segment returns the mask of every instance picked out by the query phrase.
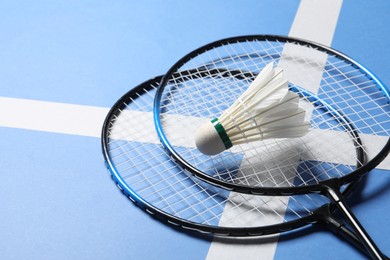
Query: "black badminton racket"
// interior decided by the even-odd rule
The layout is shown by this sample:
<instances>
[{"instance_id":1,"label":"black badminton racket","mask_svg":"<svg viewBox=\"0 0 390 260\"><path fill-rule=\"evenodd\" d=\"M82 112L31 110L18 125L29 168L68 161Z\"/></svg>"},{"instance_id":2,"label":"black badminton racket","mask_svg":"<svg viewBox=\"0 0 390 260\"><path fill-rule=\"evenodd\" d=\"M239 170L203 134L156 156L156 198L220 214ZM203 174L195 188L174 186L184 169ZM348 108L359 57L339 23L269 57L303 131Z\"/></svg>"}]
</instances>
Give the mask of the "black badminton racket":
<instances>
[{"instance_id":1,"label":"black badminton racket","mask_svg":"<svg viewBox=\"0 0 390 260\"><path fill-rule=\"evenodd\" d=\"M107 167L119 189L133 202L148 213L161 221L174 227L207 235L245 237L272 234L289 231L312 223L327 223L331 226L333 231L340 234L360 249L365 249L357 237L340 221L331 214L333 206L322 196L316 194L296 195L290 197L280 196L260 196L231 192L196 179L192 179L189 175L170 158L168 153L161 145L153 126L153 99L161 77L157 77L140 85L127 93L117 101L107 116L102 131L102 148ZM350 193L356 182L343 191L346 195Z\"/></svg>"},{"instance_id":2,"label":"black badminton racket","mask_svg":"<svg viewBox=\"0 0 390 260\"><path fill-rule=\"evenodd\" d=\"M349 222L372 258L382 258L382 254L347 206L340 191L344 185L359 178L379 164L388 154L390 147L390 115L389 92L380 80L360 64L343 54L330 48L309 41L279 36L257 35L231 38L213 42L190 53L178 61L163 78L156 94L154 106L155 126L162 143L174 160L189 173L205 182L237 192L261 195L287 195L308 193L325 195L334 203ZM217 156L206 156L194 148L194 133L199 126L211 119L216 118L242 94L262 68L271 61L284 70L292 90L300 95L300 104L306 108L311 127L308 134L301 138L283 139L274 139L237 145ZM363 160L364 154L368 154L368 161Z\"/></svg>"}]
</instances>

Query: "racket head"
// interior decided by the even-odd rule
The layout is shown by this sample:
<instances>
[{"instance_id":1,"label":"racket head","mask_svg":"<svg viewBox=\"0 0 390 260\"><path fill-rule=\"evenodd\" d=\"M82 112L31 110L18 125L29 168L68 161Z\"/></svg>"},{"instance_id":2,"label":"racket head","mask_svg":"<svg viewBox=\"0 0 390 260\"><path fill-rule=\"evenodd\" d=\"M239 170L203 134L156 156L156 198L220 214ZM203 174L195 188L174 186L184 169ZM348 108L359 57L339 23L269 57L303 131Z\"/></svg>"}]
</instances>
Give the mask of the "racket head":
<instances>
[{"instance_id":1,"label":"racket head","mask_svg":"<svg viewBox=\"0 0 390 260\"><path fill-rule=\"evenodd\" d=\"M390 148L390 117L389 92L382 82L372 73L357 62L343 54L328 47L300 39L271 35L252 35L225 39L208 44L188 54L181 59L165 74L157 91L154 104L155 126L162 143L174 159L190 174L208 183L243 193L275 195L298 194L310 192L321 192L324 185L337 180L339 186L351 182L375 167L387 156ZM285 76L301 96L300 104L307 109L307 118L311 124L311 131L302 138L282 139L273 139L235 146L223 153L215 156L205 156L194 147L194 133L201 124L219 116L225 110L243 93L259 72L268 62L273 62L284 69Z\"/></svg>"},{"instance_id":2,"label":"racket head","mask_svg":"<svg viewBox=\"0 0 390 260\"><path fill-rule=\"evenodd\" d=\"M161 77L157 77L139 85L121 97L111 109L107 116L102 129L102 149L107 168L117 186L129 199L146 212L163 222L177 228L217 236L257 236L278 233L298 228L317 221L316 210L329 202L325 197L316 194L287 196L260 196L231 192L190 177L170 156L169 152L161 145L153 124L153 100Z\"/></svg>"}]
</instances>

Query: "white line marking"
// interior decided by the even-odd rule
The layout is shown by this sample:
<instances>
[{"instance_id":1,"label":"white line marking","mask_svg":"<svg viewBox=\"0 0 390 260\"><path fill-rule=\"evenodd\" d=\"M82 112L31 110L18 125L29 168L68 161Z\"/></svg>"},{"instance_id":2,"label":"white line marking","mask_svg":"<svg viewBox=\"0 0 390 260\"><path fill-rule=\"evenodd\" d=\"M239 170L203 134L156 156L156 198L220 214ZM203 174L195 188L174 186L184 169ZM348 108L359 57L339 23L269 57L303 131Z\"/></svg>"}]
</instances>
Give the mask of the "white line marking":
<instances>
[{"instance_id":1,"label":"white line marking","mask_svg":"<svg viewBox=\"0 0 390 260\"><path fill-rule=\"evenodd\" d=\"M109 110L108 108L79 105L22 99L0 97L0 111L7 111L0 114L0 126L66 134L94 137L100 137L102 125ZM117 118L118 121L111 130L110 135L111 138L142 142L159 144L160 142L157 135L151 136L142 135L143 130L146 126L149 128L154 128L152 112L130 111L123 111L121 116ZM185 135L192 136L198 127L209 119L203 118L190 117L179 115L165 115L164 123L171 125L167 128L167 136L175 136L174 132L179 130L174 128L175 122L181 121L190 127L179 131L186 131ZM350 138L348 134L340 131L337 136L332 131L317 129L311 129L307 136L307 140L314 139L321 137L321 143L333 143ZM334 153L330 154L325 157L324 153L318 155L317 159L321 161L348 164L355 164L348 160L354 156L349 153L354 153L354 149L339 149ZM388 138L365 134L361 134L362 141L368 154L376 155ZM184 139L170 140L171 144L177 146L196 148L192 138ZM390 157L387 157L378 167L385 169L390 169ZM145 118L145 123L137 125L132 123L130 119L134 117L138 118L142 117ZM309 150L315 151L316 143L305 142ZM316 137L316 138L309 137L310 134ZM127 131L122 131L124 126ZM120 126L120 128L115 128L115 126ZM127 136L122 136L124 132Z\"/></svg>"},{"instance_id":2,"label":"white line marking","mask_svg":"<svg viewBox=\"0 0 390 260\"><path fill-rule=\"evenodd\" d=\"M290 31L289 36L297 37L315 41L329 46L332 41L342 2L341 0L330 0L326 1L318 0L302 0L300 4ZM270 237L264 238L263 242L248 244L243 243L238 240L237 243L225 243L216 237L211 244L207 257L208 260L227 259L273 259L275 254L278 238L278 234ZM296 75L296 64L299 60L294 59L296 53L302 54L301 49L287 46L283 53L284 57L278 65L284 68L286 77L291 81L316 93L321 79L323 66L321 66L326 60L326 55L319 55L315 53L313 56L311 51L305 51L305 58L312 59L319 64L317 71L312 71L313 75L312 81L303 80L291 78L291 75ZM233 207L227 204L226 207ZM222 215L222 222L224 217ZM288 72L292 69L291 73Z\"/></svg>"},{"instance_id":3,"label":"white line marking","mask_svg":"<svg viewBox=\"0 0 390 260\"><path fill-rule=\"evenodd\" d=\"M102 125L105 117L109 110L110 109L106 108L68 104L12 98L0 97L0 126L26 129L50 132L85 136L96 137L100 137Z\"/></svg>"},{"instance_id":4,"label":"white line marking","mask_svg":"<svg viewBox=\"0 0 390 260\"><path fill-rule=\"evenodd\" d=\"M296 16L290 29L289 36L292 37L296 37L314 41L325 45L330 46L332 42L343 0L301 0Z\"/></svg>"},{"instance_id":5,"label":"white line marking","mask_svg":"<svg viewBox=\"0 0 390 260\"><path fill-rule=\"evenodd\" d=\"M351 136L346 132L337 132L325 129L310 129L310 132L304 136L302 141L298 142L284 142L283 158L287 153L291 153L290 158L297 157L297 162L300 160L314 160L338 164L355 165L355 151ZM116 118L116 124L113 125L110 131L110 138L131 141L159 144L160 142L157 135L143 135L143 129L147 128L151 129L154 128L153 117L153 112L144 112L127 110L122 112L121 116ZM164 124L170 126L164 128L166 135L172 137L169 141L174 146L196 148L194 139L190 138L198 128L210 119L170 114L164 114ZM364 134L360 134L366 153L371 157L379 152L387 141L387 137ZM259 145L254 153L244 155L248 159L242 163L244 170L248 160L252 162L257 160L258 153L264 154L265 158L269 151L267 149L275 145L274 140L264 140L264 145ZM131 118L145 118L143 124L132 124ZM315 154L297 153L297 145L304 144L300 149L310 151ZM379 165L390 169L390 156ZM175 139L175 135L178 131L182 132L184 136L188 136L189 138L179 138ZM245 150L238 147L232 147L230 151L239 153ZM346 140L350 140L349 145L344 145L335 150L333 148L342 143L346 144ZM178 129L178 121L182 122L188 127ZM291 166L292 159L285 162ZM296 174L295 167L291 174ZM265 172L265 170L260 170L257 172ZM329 144L325 147L324 148L324 144ZM334 152L328 152L332 149ZM293 179L291 176L287 179Z\"/></svg>"}]
</instances>

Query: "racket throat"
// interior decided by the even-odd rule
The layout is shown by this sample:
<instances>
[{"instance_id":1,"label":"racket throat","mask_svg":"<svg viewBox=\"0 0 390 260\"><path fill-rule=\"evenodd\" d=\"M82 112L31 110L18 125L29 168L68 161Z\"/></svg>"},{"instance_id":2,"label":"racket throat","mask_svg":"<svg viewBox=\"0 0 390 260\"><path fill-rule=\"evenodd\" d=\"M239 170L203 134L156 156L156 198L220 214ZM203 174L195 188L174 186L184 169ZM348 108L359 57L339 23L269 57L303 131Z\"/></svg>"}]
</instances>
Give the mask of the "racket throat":
<instances>
[{"instance_id":1,"label":"racket throat","mask_svg":"<svg viewBox=\"0 0 390 260\"><path fill-rule=\"evenodd\" d=\"M322 185L322 189L321 193L329 198L337 208L345 219L347 220L353 229L358 239L362 244L369 255L371 259L386 259L386 258L373 241L367 232L360 223L349 207L348 207L344 201L344 197L340 191L341 183L338 178L329 180L326 184Z\"/></svg>"},{"instance_id":2,"label":"racket throat","mask_svg":"<svg viewBox=\"0 0 390 260\"><path fill-rule=\"evenodd\" d=\"M359 238L350 230L345 226L345 224L334 216L333 213L336 207L333 203L329 203L324 205L316 210L314 213L317 217L319 219L318 223L321 225L326 226L325 229L329 229L330 231L338 236L340 236L346 241L350 243L362 253L367 255L364 245L360 242Z\"/></svg>"}]
</instances>

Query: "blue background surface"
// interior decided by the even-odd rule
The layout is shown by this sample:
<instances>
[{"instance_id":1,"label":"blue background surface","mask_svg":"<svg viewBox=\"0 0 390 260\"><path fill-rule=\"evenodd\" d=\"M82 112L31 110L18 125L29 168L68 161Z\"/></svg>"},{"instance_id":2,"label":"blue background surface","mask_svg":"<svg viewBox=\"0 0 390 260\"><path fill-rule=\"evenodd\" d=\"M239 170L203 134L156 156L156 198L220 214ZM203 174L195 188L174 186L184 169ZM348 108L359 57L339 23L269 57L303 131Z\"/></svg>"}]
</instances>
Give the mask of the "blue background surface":
<instances>
[{"instance_id":1,"label":"blue background surface","mask_svg":"<svg viewBox=\"0 0 390 260\"><path fill-rule=\"evenodd\" d=\"M35 1L28 2L12 1L0 4L0 13L1 37L0 44L2 68L0 72L2 83L1 94L6 96L110 107L117 97L133 86L157 75L165 73L174 62L192 50L217 39L239 35L264 33L287 34L293 20L299 1L249 1L239 5L234 1L152 1L147 1Z\"/></svg>"},{"instance_id":2,"label":"blue background surface","mask_svg":"<svg viewBox=\"0 0 390 260\"><path fill-rule=\"evenodd\" d=\"M163 73L178 59L193 49L220 38L249 34L288 34L300 1L269 0L265 1L197 1L0 1L0 96L96 106L109 107L126 91L147 79ZM95 138L0 127L0 142L2 149L0 163L0 259L205 259L210 245L210 239L198 238L172 229L154 220L129 202L119 191L110 179L103 164L99 139ZM368 67L383 80L386 85L390 85L390 54L388 47L390 36L390 18L387 14L390 9L390 1L367 2L347 0L343 3L332 46L354 58ZM281 236L275 255L276 259L307 259L318 258L349 259L364 258L361 254L326 230L315 228L294 235L286 234ZM381 248L390 256L387 220L390 176L388 171L376 170L368 178L366 187L355 201L353 208L358 217Z\"/></svg>"}]
</instances>

